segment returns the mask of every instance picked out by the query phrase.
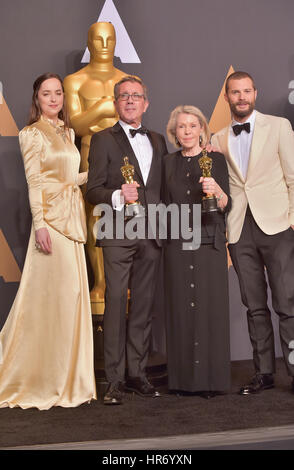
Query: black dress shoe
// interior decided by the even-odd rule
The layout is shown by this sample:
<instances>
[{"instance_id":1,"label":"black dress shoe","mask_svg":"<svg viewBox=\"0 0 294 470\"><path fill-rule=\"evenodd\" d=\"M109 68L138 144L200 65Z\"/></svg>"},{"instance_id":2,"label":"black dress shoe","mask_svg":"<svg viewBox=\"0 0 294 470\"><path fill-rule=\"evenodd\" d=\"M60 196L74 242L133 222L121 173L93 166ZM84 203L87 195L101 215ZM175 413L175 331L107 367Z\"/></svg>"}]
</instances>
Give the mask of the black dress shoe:
<instances>
[{"instance_id":1,"label":"black dress shoe","mask_svg":"<svg viewBox=\"0 0 294 470\"><path fill-rule=\"evenodd\" d=\"M136 393L141 396L150 397L157 397L161 395L148 380L147 378L135 377L128 377L125 388L126 391L130 391Z\"/></svg>"},{"instance_id":2,"label":"black dress shoe","mask_svg":"<svg viewBox=\"0 0 294 470\"><path fill-rule=\"evenodd\" d=\"M274 380L272 374L258 374L253 377L253 378L251 382L240 389L239 394L244 395L246 395L255 394L268 389L274 388Z\"/></svg>"},{"instance_id":3,"label":"black dress shoe","mask_svg":"<svg viewBox=\"0 0 294 470\"><path fill-rule=\"evenodd\" d=\"M123 394L124 388L122 382L117 382L119 383L110 383L104 396L103 401L104 405L118 405L122 404L123 398Z\"/></svg>"}]
</instances>

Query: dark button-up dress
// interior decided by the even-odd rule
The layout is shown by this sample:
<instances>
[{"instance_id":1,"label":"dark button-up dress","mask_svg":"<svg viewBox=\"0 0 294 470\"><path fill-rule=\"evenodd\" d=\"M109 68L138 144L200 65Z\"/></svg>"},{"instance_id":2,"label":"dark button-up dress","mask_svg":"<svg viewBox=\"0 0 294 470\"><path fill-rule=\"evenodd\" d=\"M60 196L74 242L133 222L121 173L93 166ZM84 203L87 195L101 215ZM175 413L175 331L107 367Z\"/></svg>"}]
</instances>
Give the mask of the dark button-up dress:
<instances>
[{"instance_id":1,"label":"dark button-up dress","mask_svg":"<svg viewBox=\"0 0 294 470\"><path fill-rule=\"evenodd\" d=\"M169 389L192 392L205 391L227 391L230 387L230 345L229 322L228 273L225 228L225 217L231 206L227 166L223 155L216 152L208 154L213 160L212 176L230 198L224 212L219 211L211 216L202 216L201 229L201 247L196 250L182 250L182 239L172 239L169 235L165 248L166 317ZM190 222L192 228L193 204L200 204L204 195L199 180L202 174L198 161L202 154L191 157L183 157L181 152L167 155L164 159L163 184L163 197L165 204L189 204Z\"/></svg>"}]
</instances>

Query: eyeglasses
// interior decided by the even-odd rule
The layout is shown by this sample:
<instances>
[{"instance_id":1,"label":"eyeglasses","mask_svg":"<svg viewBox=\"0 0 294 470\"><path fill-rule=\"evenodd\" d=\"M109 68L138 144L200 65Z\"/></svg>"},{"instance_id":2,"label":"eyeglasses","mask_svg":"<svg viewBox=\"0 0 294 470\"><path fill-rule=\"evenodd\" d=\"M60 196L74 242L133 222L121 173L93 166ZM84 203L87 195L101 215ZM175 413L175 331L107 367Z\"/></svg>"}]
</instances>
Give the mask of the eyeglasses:
<instances>
[{"instance_id":1,"label":"eyeglasses","mask_svg":"<svg viewBox=\"0 0 294 470\"><path fill-rule=\"evenodd\" d=\"M130 96L134 101L140 101L140 99L144 97L144 94L133 93L131 94L127 93L123 93L123 94L118 95L118 99L125 101L129 100Z\"/></svg>"}]
</instances>

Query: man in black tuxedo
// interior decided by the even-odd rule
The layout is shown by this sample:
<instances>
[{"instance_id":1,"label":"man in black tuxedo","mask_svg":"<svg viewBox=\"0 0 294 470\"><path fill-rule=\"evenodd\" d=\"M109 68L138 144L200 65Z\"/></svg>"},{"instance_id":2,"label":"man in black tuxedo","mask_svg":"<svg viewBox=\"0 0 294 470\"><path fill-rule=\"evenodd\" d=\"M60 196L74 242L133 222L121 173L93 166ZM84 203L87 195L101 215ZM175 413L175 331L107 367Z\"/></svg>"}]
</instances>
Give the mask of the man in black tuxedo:
<instances>
[{"instance_id":1,"label":"man in black tuxedo","mask_svg":"<svg viewBox=\"0 0 294 470\"><path fill-rule=\"evenodd\" d=\"M106 377L109 383L104 399L104 404L122 404L125 375L125 356L127 356L128 373L125 388L144 396L155 396L159 394L146 377L145 369L147 365L151 334L151 311L155 290L157 273L162 245L158 239L140 239L116 239L114 234L114 238L97 240L97 246L103 247L104 268L106 285L104 321L104 356ZM115 222L117 211L124 210L124 204L139 200L147 216L149 204L158 204L160 200L161 172L162 156L167 153L167 147L163 136L141 127L141 119L149 104L147 99L146 88L141 80L133 76L126 76L114 86L115 106L120 119L113 127L103 130L92 137L89 155L89 173L86 197L91 204L95 205L105 203L112 207ZM121 171L124 155L135 168L134 183L125 184ZM128 285L131 291L131 299L128 318L128 328L126 333L126 310Z\"/></svg>"}]
</instances>

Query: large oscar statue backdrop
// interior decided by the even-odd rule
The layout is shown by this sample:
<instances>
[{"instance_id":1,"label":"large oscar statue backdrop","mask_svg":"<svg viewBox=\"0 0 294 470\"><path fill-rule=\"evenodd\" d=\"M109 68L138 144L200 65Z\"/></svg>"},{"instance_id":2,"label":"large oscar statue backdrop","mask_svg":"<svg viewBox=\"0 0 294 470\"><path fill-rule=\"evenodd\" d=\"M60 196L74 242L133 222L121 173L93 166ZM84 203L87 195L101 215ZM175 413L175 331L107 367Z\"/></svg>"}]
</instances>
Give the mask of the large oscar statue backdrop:
<instances>
[{"instance_id":1,"label":"large oscar statue backdrop","mask_svg":"<svg viewBox=\"0 0 294 470\"><path fill-rule=\"evenodd\" d=\"M88 156L92 134L114 125L118 118L115 109L113 92L115 83L119 81L126 74L114 67L113 62L116 39L115 29L111 23L99 22L92 25L88 32L88 47L90 54L90 63L80 70L66 77L64 81L65 92L71 120L71 124L77 135L81 137L81 151L82 171L88 171ZM104 298L105 284L103 270L103 260L102 249L95 246L93 227L96 221L93 211L94 207L86 201L86 207L88 231L88 238L86 247L94 275L94 285L90 293L92 314L102 315L104 311Z\"/></svg>"}]
</instances>

